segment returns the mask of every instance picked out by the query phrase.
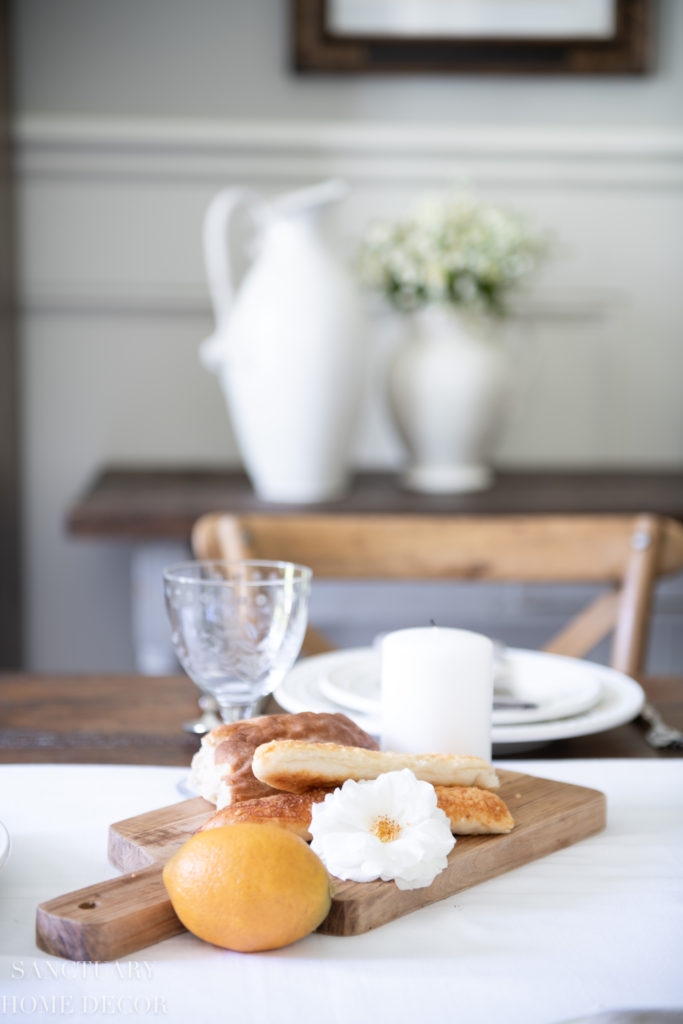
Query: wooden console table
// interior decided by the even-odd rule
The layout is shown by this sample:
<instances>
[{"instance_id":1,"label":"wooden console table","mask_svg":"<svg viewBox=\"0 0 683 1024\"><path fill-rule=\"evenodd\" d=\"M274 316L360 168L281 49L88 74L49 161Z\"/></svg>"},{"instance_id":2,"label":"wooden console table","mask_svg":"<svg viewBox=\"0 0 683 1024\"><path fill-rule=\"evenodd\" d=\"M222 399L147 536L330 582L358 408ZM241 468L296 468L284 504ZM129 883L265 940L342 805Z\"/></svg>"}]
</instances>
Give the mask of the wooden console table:
<instances>
[{"instance_id":1,"label":"wooden console table","mask_svg":"<svg viewBox=\"0 0 683 1024\"><path fill-rule=\"evenodd\" d=\"M357 472L348 496L334 502L306 507L307 511L363 513L496 514L553 513L561 514L654 512L683 520L683 472L585 471L578 472L508 471L499 474L491 490L463 495L425 495L404 491L395 472ZM238 470L215 468L143 468L105 467L69 509L66 528L73 536L139 540L166 539L188 540L193 522L207 511L258 512L290 512L294 506L265 503L257 500L245 475Z\"/></svg>"}]
</instances>

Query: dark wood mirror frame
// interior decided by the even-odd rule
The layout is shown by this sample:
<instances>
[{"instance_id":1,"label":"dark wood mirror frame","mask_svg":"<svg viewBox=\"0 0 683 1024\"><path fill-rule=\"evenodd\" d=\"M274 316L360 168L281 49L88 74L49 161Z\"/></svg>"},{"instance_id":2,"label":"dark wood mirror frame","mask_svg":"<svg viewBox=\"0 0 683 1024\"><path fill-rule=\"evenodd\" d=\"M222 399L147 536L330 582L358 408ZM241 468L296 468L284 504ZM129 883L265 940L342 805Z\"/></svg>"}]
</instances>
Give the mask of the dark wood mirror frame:
<instances>
[{"instance_id":1,"label":"dark wood mirror frame","mask_svg":"<svg viewBox=\"0 0 683 1024\"><path fill-rule=\"evenodd\" d=\"M616 0L616 28L613 37L594 41L576 38L561 39L418 37L334 34L329 28L329 0L292 0L292 18L294 67L297 72L333 73L404 73L555 74L641 74L651 70L653 44L654 0Z\"/></svg>"}]
</instances>

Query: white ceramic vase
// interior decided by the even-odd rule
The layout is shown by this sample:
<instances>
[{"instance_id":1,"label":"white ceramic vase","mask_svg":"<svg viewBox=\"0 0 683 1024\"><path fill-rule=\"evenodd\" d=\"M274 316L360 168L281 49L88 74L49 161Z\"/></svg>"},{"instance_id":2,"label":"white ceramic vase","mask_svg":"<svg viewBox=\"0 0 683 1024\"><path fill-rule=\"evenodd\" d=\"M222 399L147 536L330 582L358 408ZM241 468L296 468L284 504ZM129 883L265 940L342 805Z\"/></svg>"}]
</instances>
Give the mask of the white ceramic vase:
<instances>
[{"instance_id":1,"label":"white ceramic vase","mask_svg":"<svg viewBox=\"0 0 683 1024\"><path fill-rule=\"evenodd\" d=\"M407 341L397 352L389 368L388 383L389 405L398 431L408 452L409 461L402 480L407 488L425 493L453 493L483 490L492 484L491 454L506 412L509 390L509 367L503 347L494 338L493 326L483 319L467 317L454 308L435 306L422 309L411 315L411 330Z\"/></svg>"},{"instance_id":2,"label":"white ceramic vase","mask_svg":"<svg viewBox=\"0 0 683 1024\"><path fill-rule=\"evenodd\" d=\"M343 182L333 181L294 193L269 204L246 190L229 189L219 194L208 208L204 228L205 261L216 318L216 332L201 345L200 357L204 365L219 376L243 463L257 495L265 501L299 504L331 500L343 494L348 485L350 452L362 393L367 341L360 299L352 279L327 241L321 218L326 207L347 193ZM248 269L237 282L230 255L238 251L238 233L233 230L238 215L248 214L255 225L255 251L240 254Z\"/></svg>"}]
</instances>

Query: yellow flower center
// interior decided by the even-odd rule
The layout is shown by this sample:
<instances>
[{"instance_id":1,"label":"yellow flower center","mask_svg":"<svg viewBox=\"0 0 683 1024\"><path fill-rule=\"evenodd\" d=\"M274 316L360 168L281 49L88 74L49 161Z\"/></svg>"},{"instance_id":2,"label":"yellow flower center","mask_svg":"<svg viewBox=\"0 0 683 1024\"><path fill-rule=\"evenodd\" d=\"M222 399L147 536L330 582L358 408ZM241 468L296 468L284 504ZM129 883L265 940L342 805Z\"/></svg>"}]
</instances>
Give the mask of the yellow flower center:
<instances>
[{"instance_id":1,"label":"yellow flower center","mask_svg":"<svg viewBox=\"0 0 683 1024\"><path fill-rule=\"evenodd\" d=\"M401 827L399 823L390 817L384 815L375 819L371 826L371 831L384 843L394 841L399 835L401 831Z\"/></svg>"}]
</instances>

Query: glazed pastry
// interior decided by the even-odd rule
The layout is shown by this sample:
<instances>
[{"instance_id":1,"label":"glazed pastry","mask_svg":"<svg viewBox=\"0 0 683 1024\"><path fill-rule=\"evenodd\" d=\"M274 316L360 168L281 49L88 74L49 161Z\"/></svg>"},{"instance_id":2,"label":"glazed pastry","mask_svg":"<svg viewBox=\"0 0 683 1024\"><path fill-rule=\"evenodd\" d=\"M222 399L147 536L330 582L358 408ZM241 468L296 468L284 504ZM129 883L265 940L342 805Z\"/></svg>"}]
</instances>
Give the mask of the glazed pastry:
<instances>
[{"instance_id":1,"label":"glazed pastry","mask_svg":"<svg viewBox=\"0 0 683 1024\"><path fill-rule=\"evenodd\" d=\"M299 794L282 792L230 805L219 810L203 825L199 831L240 823L264 823L275 824L288 829L307 841L311 839L309 828L311 820L311 809L313 804L323 800L333 789L319 788Z\"/></svg>"},{"instance_id":2,"label":"glazed pastry","mask_svg":"<svg viewBox=\"0 0 683 1024\"><path fill-rule=\"evenodd\" d=\"M273 788L265 782L256 779L252 771L252 756L257 747L270 741L289 739L298 741L327 742L351 745L358 748L377 749L377 742L346 716L342 714L304 712L299 714L280 714L268 715L219 726L203 737L200 749L193 757L189 782L190 787L219 808L241 801L272 794Z\"/></svg>"}]
</instances>

